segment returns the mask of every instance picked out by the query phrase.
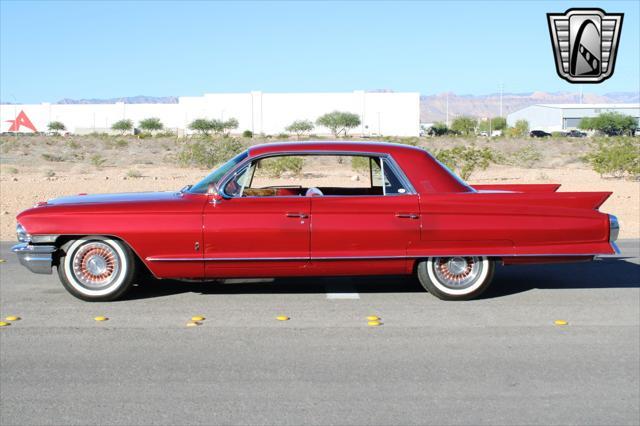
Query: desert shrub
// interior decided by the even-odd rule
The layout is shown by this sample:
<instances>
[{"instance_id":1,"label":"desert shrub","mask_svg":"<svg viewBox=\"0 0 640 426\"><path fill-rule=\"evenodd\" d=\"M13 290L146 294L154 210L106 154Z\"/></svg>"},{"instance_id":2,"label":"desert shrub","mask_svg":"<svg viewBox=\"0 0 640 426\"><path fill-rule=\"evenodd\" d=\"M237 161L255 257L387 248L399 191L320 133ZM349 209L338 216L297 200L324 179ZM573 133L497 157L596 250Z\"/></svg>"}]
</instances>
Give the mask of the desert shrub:
<instances>
[{"instance_id":1,"label":"desert shrub","mask_svg":"<svg viewBox=\"0 0 640 426\"><path fill-rule=\"evenodd\" d=\"M129 145L128 141L124 139L114 139L116 140L110 139L112 140L104 140L103 143L104 147L108 149L114 149L123 148Z\"/></svg>"},{"instance_id":2,"label":"desert shrub","mask_svg":"<svg viewBox=\"0 0 640 426\"><path fill-rule=\"evenodd\" d=\"M80 148L80 144L73 140L71 140L66 143L68 147L72 149L76 149Z\"/></svg>"},{"instance_id":3,"label":"desert shrub","mask_svg":"<svg viewBox=\"0 0 640 426\"><path fill-rule=\"evenodd\" d=\"M155 137L158 138L169 137L173 137L177 136L176 132L172 130L168 129L166 129L164 130L159 132L155 134Z\"/></svg>"},{"instance_id":4,"label":"desert shrub","mask_svg":"<svg viewBox=\"0 0 640 426\"><path fill-rule=\"evenodd\" d=\"M469 135L474 133L477 126L477 121L475 118L468 116L462 116L454 119L451 125L451 131L457 134L465 135Z\"/></svg>"},{"instance_id":5,"label":"desert shrub","mask_svg":"<svg viewBox=\"0 0 640 426\"><path fill-rule=\"evenodd\" d=\"M91 156L90 161L96 168L100 168L105 164L106 160L105 158L98 154L96 154Z\"/></svg>"},{"instance_id":6,"label":"desert shrub","mask_svg":"<svg viewBox=\"0 0 640 426\"><path fill-rule=\"evenodd\" d=\"M610 175L618 178L626 176L632 177L636 179L640 178L640 141L633 139L610 139L599 141L596 149L584 158L590 164L593 169L601 175Z\"/></svg>"},{"instance_id":7,"label":"desert shrub","mask_svg":"<svg viewBox=\"0 0 640 426\"><path fill-rule=\"evenodd\" d=\"M45 153L43 155L42 153L42 158L47 161L52 162L63 162L66 160L63 156Z\"/></svg>"},{"instance_id":8,"label":"desert shrub","mask_svg":"<svg viewBox=\"0 0 640 426\"><path fill-rule=\"evenodd\" d=\"M578 126L580 129L587 130L595 130L599 132L610 136L621 135L632 135L635 130L638 126L638 120L631 116L622 114L615 112L606 112L594 117L586 117L581 120Z\"/></svg>"},{"instance_id":9,"label":"desert shrub","mask_svg":"<svg viewBox=\"0 0 640 426\"><path fill-rule=\"evenodd\" d=\"M7 169L7 172L10 174L18 174L19 172L19 170L18 169L14 167L11 167Z\"/></svg>"},{"instance_id":10,"label":"desert shrub","mask_svg":"<svg viewBox=\"0 0 640 426\"><path fill-rule=\"evenodd\" d=\"M399 143L412 146L418 146L420 139L417 137L405 137L401 138L396 138L396 142Z\"/></svg>"},{"instance_id":11,"label":"desert shrub","mask_svg":"<svg viewBox=\"0 0 640 426\"><path fill-rule=\"evenodd\" d=\"M514 126L506 129L504 133L508 137L524 137L528 135L529 131L529 124L527 120L517 120Z\"/></svg>"},{"instance_id":12,"label":"desert shrub","mask_svg":"<svg viewBox=\"0 0 640 426\"><path fill-rule=\"evenodd\" d=\"M44 172L44 176L47 177L53 177L57 174L52 170L48 170Z\"/></svg>"},{"instance_id":13,"label":"desert shrub","mask_svg":"<svg viewBox=\"0 0 640 426\"><path fill-rule=\"evenodd\" d=\"M296 120L284 129L288 132L295 133L298 139L306 133L312 131L315 126L311 121L307 120Z\"/></svg>"},{"instance_id":14,"label":"desert shrub","mask_svg":"<svg viewBox=\"0 0 640 426\"><path fill-rule=\"evenodd\" d=\"M264 166L269 175L273 177L279 177L285 172L291 172L297 174L302 170L303 164L303 159L299 157L289 156L284 156L282 157L273 158L265 162Z\"/></svg>"},{"instance_id":15,"label":"desert shrub","mask_svg":"<svg viewBox=\"0 0 640 426\"><path fill-rule=\"evenodd\" d=\"M487 147L482 148L478 148L474 146L457 146L450 149L442 149L435 152L435 156L438 160L457 173L464 180L468 179L476 169L484 170L493 162L498 161L498 156L494 151Z\"/></svg>"},{"instance_id":16,"label":"desert shrub","mask_svg":"<svg viewBox=\"0 0 640 426\"><path fill-rule=\"evenodd\" d=\"M132 169L128 171L126 175L127 178L132 178L137 179L135 178L140 178L143 176L141 172L137 170L133 169Z\"/></svg>"},{"instance_id":17,"label":"desert shrub","mask_svg":"<svg viewBox=\"0 0 640 426\"><path fill-rule=\"evenodd\" d=\"M115 131L118 131L124 134L131 131L133 128L133 124L132 120L127 119L123 119L116 122L112 124L111 129Z\"/></svg>"},{"instance_id":18,"label":"desert shrub","mask_svg":"<svg viewBox=\"0 0 640 426\"><path fill-rule=\"evenodd\" d=\"M364 172L369 171L370 166L370 162L369 157L359 156L353 156L351 160L351 165L353 170L360 172Z\"/></svg>"},{"instance_id":19,"label":"desert shrub","mask_svg":"<svg viewBox=\"0 0 640 426\"><path fill-rule=\"evenodd\" d=\"M177 160L180 165L185 166L195 166L211 168L217 164L225 162L245 149L245 145L236 138L226 138L218 140L198 139L184 145L177 155Z\"/></svg>"},{"instance_id":20,"label":"desert shrub","mask_svg":"<svg viewBox=\"0 0 640 426\"><path fill-rule=\"evenodd\" d=\"M151 117L151 118L144 119L139 122L139 128L145 131L150 132L158 131L163 130L164 126L160 119L155 117Z\"/></svg>"},{"instance_id":21,"label":"desert shrub","mask_svg":"<svg viewBox=\"0 0 640 426\"><path fill-rule=\"evenodd\" d=\"M148 132L141 132L137 134L138 139L147 139L153 137L152 133Z\"/></svg>"},{"instance_id":22,"label":"desert shrub","mask_svg":"<svg viewBox=\"0 0 640 426\"><path fill-rule=\"evenodd\" d=\"M531 146L527 146L518 150L511 154L506 157L506 163L514 166L519 167L531 168L536 163L542 159L542 155L535 147Z\"/></svg>"},{"instance_id":23,"label":"desert shrub","mask_svg":"<svg viewBox=\"0 0 640 426\"><path fill-rule=\"evenodd\" d=\"M66 127L62 122L58 121L53 121L49 123L48 123L47 127L49 131L56 132L65 131Z\"/></svg>"},{"instance_id":24,"label":"desert shrub","mask_svg":"<svg viewBox=\"0 0 640 426\"><path fill-rule=\"evenodd\" d=\"M277 135L277 139L288 140L290 135L286 133L280 133Z\"/></svg>"},{"instance_id":25,"label":"desert shrub","mask_svg":"<svg viewBox=\"0 0 640 426\"><path fill-rule=\"evenodd\" d=\"M426 129L426 133L429 135L436 136L441 136L446 135L449 131L449 129L445 123L439 122L435 122L430 128Z\"/></svg>"},{"instance_id":26,"label":"desert shrub","mask_svg":"<svg viewBox=\"0 0 640 426\"><path fill-rule=\"evenodd\" d=\"M566 136L564 132L556 131L552 131L554 132L551 132L552 137L558 138L559 137L564 137Z\"/></svg>"},{"instance_id":27,"label":"desert shrub","mask_svg":"<svg viewBox=\"0 0 640 426\"><path fill-rule=\"evenodd\" d=\"M347 136L349 130L358 126L361 124L360 117L356 114L349 112L334 111L321 116L316 120L316 124L330 129L335 138L342 132L345 137Z\"/></svg>"},{"instance_id":28,"label":"desert shrub","mask_svg":"<svg viewBox=\"0 0 640 426\"><path fill-rule=\"evenodd\" d=\"M244 132L243 130L242 137L245 138L253 138L253 132L249 130L245 130Z\"/></svg>"}]
</instances>

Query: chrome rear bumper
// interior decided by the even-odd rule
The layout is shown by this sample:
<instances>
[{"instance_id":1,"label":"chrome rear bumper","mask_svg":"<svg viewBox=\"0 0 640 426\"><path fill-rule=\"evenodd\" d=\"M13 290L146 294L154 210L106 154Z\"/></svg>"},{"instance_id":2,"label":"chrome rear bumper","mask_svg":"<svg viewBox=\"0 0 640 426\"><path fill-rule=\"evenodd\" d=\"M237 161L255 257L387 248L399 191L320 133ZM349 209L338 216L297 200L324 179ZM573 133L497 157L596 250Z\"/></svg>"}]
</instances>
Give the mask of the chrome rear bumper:
<instances>
[{"instance_id":1,"label":"chrome rear bumper","mask_svg":"<svg viewBox=\"0 0 640 426\"><path fill-rule=\"evenodd\" d=\"M57 249L54 245L32 245L28 243L21 243L12 247L12 252L16 253L21 264L27 268L32 272L40 274L52 274L53 254Z\"/></svg>"}]
</instances>

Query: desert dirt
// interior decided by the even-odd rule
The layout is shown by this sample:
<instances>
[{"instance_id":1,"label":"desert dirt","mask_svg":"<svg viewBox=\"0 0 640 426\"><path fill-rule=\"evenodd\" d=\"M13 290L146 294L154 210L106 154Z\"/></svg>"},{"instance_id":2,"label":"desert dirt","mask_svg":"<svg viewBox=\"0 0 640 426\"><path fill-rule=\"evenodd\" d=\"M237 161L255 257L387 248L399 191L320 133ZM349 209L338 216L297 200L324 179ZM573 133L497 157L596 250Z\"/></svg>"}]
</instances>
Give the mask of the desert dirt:
<instances>
[{"instance_id":1,"label":"desert dirt","mask_svg":"<svg viewBox=\"0 0 640 426\"><path fill-rule=\"evenodd\" d=\"M117 145L112 138L100 139L29 137L11 140L5 136L2 140L2 156L0 160L0 241L15 241L15 217L20 211L31 207L37 202L61 196L82 193L101 193L178 190L185 185L196 183L210 171L194 167L182 167L176 164L175 156L182 142L171 139L163 140L127 140ZM613 195L600 207L600 211L617 215L621 225L620 238L640 238L640 182L622 179L603 178L582 162L575 159L576 145L574 141L551 146L546 141L544 147L538 147L543 157L527 167L493 164L486 170L475 171L469 179L470 184L529 183L562 183L561 191L612 191ZM352 179L358 172L341 170L337 164L333 167L327 164L313 170L312 174L288 178L295 184L311 186L318 180L357 185ZM505 145L500 151L513 150L514 143L501 141L491 146ZM424 141L428 150L431 142ZM94 160L99 154L101 161Z\"/></svg>"}]
</instances>

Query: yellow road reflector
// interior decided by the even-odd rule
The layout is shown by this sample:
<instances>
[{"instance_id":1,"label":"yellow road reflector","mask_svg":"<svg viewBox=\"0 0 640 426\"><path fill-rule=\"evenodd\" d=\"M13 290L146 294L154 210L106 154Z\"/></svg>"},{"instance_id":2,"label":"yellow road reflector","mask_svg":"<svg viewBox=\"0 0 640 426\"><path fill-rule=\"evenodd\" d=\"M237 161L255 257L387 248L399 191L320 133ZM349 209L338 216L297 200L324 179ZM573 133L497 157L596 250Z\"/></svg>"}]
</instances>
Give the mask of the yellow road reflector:
<instances>
[{"instance_id":1,"label":"yellow road reflector","mask_svg":"<svg viewBox=\"0 0 640 426\"><path fill-rule=\"evenodd\" d=\"M196 321L191 321L186 324L187 327L195 327L200 325L203 323Z\"/></svg>"},{"instance_id":2,"label":"yellow road reflector","mask_svg":"<svg viewBox=\"0 0 640 426\"><path fill-rule=\"evenodd\" d=\"M0 327L1 327L12 325L10 323L6 322L0 322Z\"/></svg>"},{"instance_id":3,"label":"yellow road reflector","mask_svg":"<svg viewBox=\"0 0 640 426\"><path fill-rule=\"evenodd\" d=\"M206 319L204 316L193 316L191 319L191 321L196 322L202 321Z\"/></svg>"},{"instance_id":4,"label":"yellow road reflector","mask_svg":"<svg viewBox=\"0 0 640 426\"><path fill-rule=\"evenodd\" d=\"M276 317L276 319L279 321L286 321L290 319L288 316L281 315Z\"/></svg>"},{"instance_id":5,"label":"yellow road reflector","mask_svg":"<svg viewBox=\"0 0 640 426\"><path fill-rule=\"evenodd\" d=\"M368 321L368 326L379 326L383 324L379 321Z\"/></svg>"},{"instance_id":6,"label":"yellow road reflector","mask_svg":"<svg viewBox=\"0 0 640 426\"><path fill-rule=\"evenodd\" d=\"M20 317L16 316L8 316L4 319L7 321L17 321L21 319Z\"/></svg>"},{"instance_id":7,"label":"yellow road reflector","mask_svg":"<svg viewBox=\"0 0 640 426\"><path fill-rule=\"evenodd\" d=\"M367 316L367 320L370 321L379 321L381 318L377 316L373 315L371 316Z\"/></svg>"},{"instance_id":8,"label":"yellow road reflector","mask_svg":"<svg viewBox=\"0 0 640 426\"><path fill-rule=\"evenodd\" d=\"M108 319L107 317L103 316L97 316L93 319L96 321L107 321Z\"/></svg>"},{"instance_id":9,"label":"yellow road reflector","mask_svg":"<svg viewBox=\"0 0 640 426\"><path fill-rule=\"evenodd\" d=\"M560 326L568 325L568 322L564 320L556 320L555 319L554 324Z\"/></svg>"}]
</instances>

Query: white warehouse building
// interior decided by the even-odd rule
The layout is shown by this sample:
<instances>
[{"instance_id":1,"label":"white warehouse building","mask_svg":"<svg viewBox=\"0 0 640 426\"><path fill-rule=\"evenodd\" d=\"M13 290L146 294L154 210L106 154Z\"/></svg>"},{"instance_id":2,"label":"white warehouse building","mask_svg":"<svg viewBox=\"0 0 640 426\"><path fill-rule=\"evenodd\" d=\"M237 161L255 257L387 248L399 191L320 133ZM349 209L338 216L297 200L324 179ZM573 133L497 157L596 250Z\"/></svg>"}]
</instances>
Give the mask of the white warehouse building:
<instances>
[{"instance_id":1,"label":"white warehouse building","mask_svg":"<svg viewBox=\"0 0 640 426\"><path fill-rule=\"evenodd\" d=\"M586 117L594 117L606 112L615 112L632 116L640 120L640 104L540 104L530 106L507 115L507 125L512 126L519 120L526 120L529 124L529 130L541 130L549 132L571 130L577 128L581 120Z\"/></svg>"},{"instance_id":2,"label":"white warehouse building","mask_svg":"<svg viewBox=\"0 0 640 426\"><path fill-rule=\"evenodd\" d=\"M178 97L178 103L168 104L129 104L121 102L110 104L0 104L0 117L2 124L2 132L20 132L47 131L47 124L53 121L61 121L71 133L81 134L110 131L111 125L119 120L131 119L135 127L140 120L152 117L158 117L165 127L181 135L190 133L188 126L192 121L199 118L228 120L233 117L239 121L238 133L249 130L256 134L275 135L284 132L287 126L296 120L310 120L314 123L319 116L336 110L355 113L360 117L361 125L351 130L351 134L367 136L418 136L420 128L420 93L371 92L359 91L336 93L266 93L254 91L247 93L211 94L195 97ZM329 134L331 130L317 126L312 134Z\"/></svg>"}]
</instances>

